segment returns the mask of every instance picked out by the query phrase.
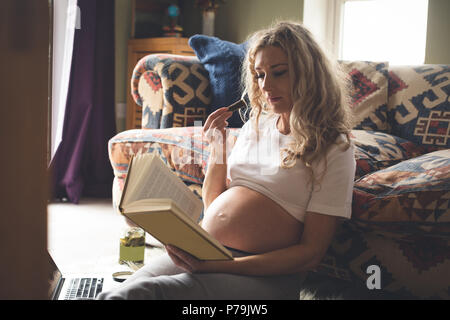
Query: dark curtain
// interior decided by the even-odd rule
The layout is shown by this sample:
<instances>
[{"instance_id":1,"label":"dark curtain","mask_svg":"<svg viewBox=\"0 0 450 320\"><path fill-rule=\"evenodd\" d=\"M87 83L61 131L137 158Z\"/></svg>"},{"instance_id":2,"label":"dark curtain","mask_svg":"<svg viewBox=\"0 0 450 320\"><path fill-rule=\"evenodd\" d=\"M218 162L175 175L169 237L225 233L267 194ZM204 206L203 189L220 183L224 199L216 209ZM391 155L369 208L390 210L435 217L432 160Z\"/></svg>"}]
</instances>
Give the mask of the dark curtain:
<instances>
[{"instance_id":1,"label":"dark curtain","mask_svg":"<svg viewBox=\"0 0 450 320\"><path fill-rule=\"evenodd\" d=\"M78 203L81 196L92 197L110 197L112 192L113 171L109 161L107 146L108 141L116 132L115 124L114 91L114 1L106 0L78 0L81 16L81 28L75 30L73 54L69 88L64 121L62 140L50 165L53 198L66 198L73 203Z\"/></svg>"}]
</instances>

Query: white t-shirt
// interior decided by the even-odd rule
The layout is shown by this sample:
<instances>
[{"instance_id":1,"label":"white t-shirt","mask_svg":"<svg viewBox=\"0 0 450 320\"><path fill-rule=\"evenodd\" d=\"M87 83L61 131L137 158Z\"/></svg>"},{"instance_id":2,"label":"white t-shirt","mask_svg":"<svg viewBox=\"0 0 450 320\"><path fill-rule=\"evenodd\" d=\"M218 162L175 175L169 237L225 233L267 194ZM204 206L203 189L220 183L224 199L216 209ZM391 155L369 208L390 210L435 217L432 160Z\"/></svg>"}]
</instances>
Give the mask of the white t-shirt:
<instances>
[{"instance_id":1,"label":"white t-shirt","mask_svg":"<svg viewBox=\"0 0 450 320\"><path fill-rule=\"evenodd\" d=\"M285 169L280 167L281 160L280 153L281 148L287 147L292 137L280 133L276 126L279 115L261 115L259 122L259 143L257 143L256 133L253 127L253 121L247 121L240 130L239 136L228 158L227 177L230 181L229 187L244 186L261 193L277 203L298 220L303 222L305 214L308 211L347 218L351 217L351 207L355 168L354 149L353 145L343 152L342 147L332 144L327 153L327 170L321 181L320 185L314 185L314 192L308 184L309 178L309 172L299 159L292 168ZM325 164L323 160L313 165L315 174L322 172ZM337 139L345 139L344 134Z\"/></svg>"}]
</instances>

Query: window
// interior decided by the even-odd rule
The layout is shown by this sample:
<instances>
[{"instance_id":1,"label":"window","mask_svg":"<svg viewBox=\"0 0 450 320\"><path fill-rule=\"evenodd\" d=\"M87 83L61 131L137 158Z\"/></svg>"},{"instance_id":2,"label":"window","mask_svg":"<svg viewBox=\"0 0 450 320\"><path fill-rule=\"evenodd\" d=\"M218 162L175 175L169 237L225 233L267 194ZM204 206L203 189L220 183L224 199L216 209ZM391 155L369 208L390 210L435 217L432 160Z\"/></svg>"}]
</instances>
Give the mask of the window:
<instances>
[{"instance_id":1,"label":"window","mask_svg":"<svg viewBox=\"0 0 450 320\"><path fill-rule=\"evenodd\" d=\"M341 0L342 4L341 11L341 33L339 51L339 57L344 60L389 61L390 65L409 64L423 64L425 59L426 38L428 7L428 0Z\"/></svg>"},{"instance_id":2,"label":"window","mask_svg":"<svg viewBox=\"0 0 450 320\"><path fill-rule=\"evenodd\" d=\"M50 158L52 159L62 139L63 126L64 120L67 97L69 87L70 73L72 61L74 35L75 29L80 29L80 10L77 4L77 0L58 0L52 2L53 14L53 30L52 34L53 38L53 49L52 56L53 60L52 73L52 88L51 129L51 154Z\"/></svg>"}]
</instances>

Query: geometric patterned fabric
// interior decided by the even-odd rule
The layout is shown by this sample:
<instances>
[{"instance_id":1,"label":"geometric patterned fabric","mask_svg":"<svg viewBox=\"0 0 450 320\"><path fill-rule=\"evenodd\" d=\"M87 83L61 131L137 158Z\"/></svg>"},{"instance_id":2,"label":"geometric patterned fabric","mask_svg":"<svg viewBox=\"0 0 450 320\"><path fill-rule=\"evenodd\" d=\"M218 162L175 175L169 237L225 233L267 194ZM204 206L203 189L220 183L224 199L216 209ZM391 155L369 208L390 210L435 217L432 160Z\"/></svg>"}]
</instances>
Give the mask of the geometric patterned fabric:
<instances>
[{"instance_id":1,"label":"geometric patterned fabric","mask_svg":"<svg viewBox=\"0 0 450 320\"><path fill-rule=\"evenodd\" d=\"M355 182L353 201L352 219L344 223L322 264L323 270L340 270L342 275L350 278L367 279L366 267L373 264L380 266L383 280L383 289L389 291L412 297L449 299L450 277L450 150L441 150L398 163L398 164L362 177Z\"/></svg>"},{"instance_id":2,"label":"geometric patterned fabric","mask_svg":"<svg viewBox=\"0 0 450 320\"><path fill-rule=\"evenodd\" d=\"M390 68L389 77L390 88L392 88L389 93L388 116L392 134L402 137L418 144L427 145L432 145L444 148L450 148L450 65L423 65L412 67L396 67Z\"/></svg>"},{"instance_id":3,"label":"geometric patterned fabric","mask_svg":"<svg viewBox=\"0 0 450 320\"><path fill-rule=\"evenodd\" d=\"M384 169L365 175L356 181L354 189L352 217L365 220L384 222L423 222L423 227L428 231L431 222L435 228L438 223L450 223L450 209L449 205L450 193L450 149L430 153L404 161ZM444 231L444 226L439 226L440 232ZM447 225L447 231L450 235L450 225ZM382 228L389 228L395 225L387 225Z\"/></svg>"},{"instance_id":4,"label":"geometric patterned fabric","mask_svg":"<svg viewBox=\"0 0 450 320\"><path fill-rule=\"evenodd\" d=\"M354 129L373 130L377 131L388 132L389 127L387 120L388 84L388 62L374 62L352 61L340 61L339 63L344 72L348 74L352 84L350 93L351 97L351 106L353 110L354 120Z\"/></svg>"},{"instance_id":5,"label":"geometric patterned fabric","mask_svg":"<svg viewBox=\"0 0 450 320\"><path fill-rule=\"evenodd\" d=\"M157 54L142 58L135 67L131 81L132 95L138 105L142 106L142 128L163 128L193 126L195 121L200 121L204 123L207 117L207 108L211 101L211 90L208 78L208 73L195 57Z\"/></svg>"}]
</instances>

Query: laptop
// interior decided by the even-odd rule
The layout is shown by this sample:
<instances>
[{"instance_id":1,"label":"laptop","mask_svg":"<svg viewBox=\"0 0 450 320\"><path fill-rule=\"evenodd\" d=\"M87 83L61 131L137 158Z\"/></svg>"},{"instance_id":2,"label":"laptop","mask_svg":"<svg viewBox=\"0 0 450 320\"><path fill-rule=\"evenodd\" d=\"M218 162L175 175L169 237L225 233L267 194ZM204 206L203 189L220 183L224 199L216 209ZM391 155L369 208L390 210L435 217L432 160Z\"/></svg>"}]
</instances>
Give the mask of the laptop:
<instances>
[{"instance_id":1,"label":"laptop","mask_svg":"<svg viewBox=\"0 0 450 320\"><path fill-rule=\"evenodd\" d=\"M52 271L50 275L50 281L49 298L52 300L93 300L103 291L107 291L116 287L124 280L124 278L116 277L114 281L112 274L104 275L73 275L70 277L64 277L57 266L49 252L48 255Z\"/></svg>"}]
</instances>

